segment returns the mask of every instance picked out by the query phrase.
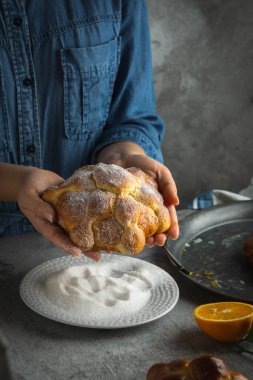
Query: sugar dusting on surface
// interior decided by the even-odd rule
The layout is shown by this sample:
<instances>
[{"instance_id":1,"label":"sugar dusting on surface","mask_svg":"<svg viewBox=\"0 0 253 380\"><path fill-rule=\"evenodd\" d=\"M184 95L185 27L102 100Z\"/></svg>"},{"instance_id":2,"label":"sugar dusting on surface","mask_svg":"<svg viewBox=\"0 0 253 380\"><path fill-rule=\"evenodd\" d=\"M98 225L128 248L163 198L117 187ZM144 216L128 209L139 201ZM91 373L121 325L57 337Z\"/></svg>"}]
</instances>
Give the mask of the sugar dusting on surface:
<instances>
[{"instance_id":1,"label":"sugar dusting on surface","mask_svg":"<svg viewBox=\"0 0 253 380\"><path fill-rule=\"evenodd\" d=\"M141 197L145 204L153 204L155 200L155 202L163 204L163 199L161 194L157 191L155 187L148 183L144 183L141 187L140 189L140 193Z\"/></svg>"},{"instance_id":2,"label":"sugar dusting on surface","mask_svg":"<svg viewBox=\"0 0 253 380\"><path fill-rule=\"evenodd\" d=\"M84 251L92 249L102 249L118 251L124 253L137 253L145 247L144 233L146 237L155 233L159 227L159 232L166 231L169 221L164 228L163 220L169 220L169 211L164 209L162 196L158 191L154 180L138 168L124 169L116 165L108 165L101 163L97 165L80 168L60 186L58 195L54 195L53 203L56 209L59 223L69 234L72 241ZM136 234L136 239L131 239L131 230L137 224L144 234ZM139 236L142 244L136 244ZM127 236L122 243L124 234Z\"/></svg>"},{"instance_id":3,"label":"sugar dusting on surface","mask_svg":"<svg viewBox=\"0 0 253 380\"><path fill-rule=\"evenodd\" d=\"M109 218L102 221L97 224L94 229L96 231L96 235L99 242L103 244L110 244L114 245L120 242L122 236L124 232L124 230L122 227L113 216L110 216Z\"/></svg>"},{"instance_id":4,"label":"sugar dusting on surface","mask_svg":"<svg viewBox=\"0 0 253 380\"><path fill-rule=\"evenodd\" d=\"M111 186L115 189L116 188L120 188L126 186L132 188L134 188L136 184L134 176L131 173L124 169L114 164L108 165L101 163L97 165L97 168L93 175L93 177L98 186L99 187L104 186L102 185Z\"/></svg>"},{"instance_id":5,"label":"sugar dusting on surface","mask_svg":"<svg viewBox=\"0 0 253 380\"><path fill-rule=\"evenodd\" d=\"M76 219L81 217L80 216L85 210L87 206L88 196L89 198L89 192L70 191L70 192L64 194L65 198L64 201L68 208L70 212L70 216L72 217L76 216Z\"/></svg>"},{"instance_id":6,"label":"sugar dusting on surface","mask_svg":"<svg viewBox=\"0 0 253 380\"><path fill-rule=\"evenodd\" d=\"M118 318L133 314L139 311L149 300L151 296L151 290L154 285L155 280L152 275L143 265L133 266L122 270L121 261L114 263L94 263L82 265L71 266L61 271L52 274L46 278L43 284L43 288L47 298L58 307L68 312L73 313L81 318L83 314L91 319L101 319Z\"/></svg>"},{"instance_id":7,"label":"sugar dusting on surface","mask_svg":"<svg viewBox=\"0 0 253 380\"><path fill-rule=\"evenodd\" d=\"M91 191L95 189L96 189L96 184L93 178L93 173L89 171L85 170L77 170L73 175L66 180L64 182L62 185L64 187L67 185L75 183L79 183L81 187L87 191Z\"/></svg>"}]
</instances>

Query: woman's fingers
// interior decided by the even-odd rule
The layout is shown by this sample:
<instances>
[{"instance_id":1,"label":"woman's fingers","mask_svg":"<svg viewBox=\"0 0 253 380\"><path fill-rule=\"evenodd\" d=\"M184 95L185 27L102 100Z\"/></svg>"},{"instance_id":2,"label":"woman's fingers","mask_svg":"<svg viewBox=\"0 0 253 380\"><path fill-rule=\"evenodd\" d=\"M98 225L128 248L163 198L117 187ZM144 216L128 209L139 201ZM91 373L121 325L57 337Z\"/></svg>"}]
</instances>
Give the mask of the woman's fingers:
<instances>
[{"instance_id":1,"label":"woman's fingers","mask_svg":"<svg viewBox=\"0 0 253 380\"><path fill-rule=\"evenodd\" d=\"M169 211L171 220L171 224L169 230L164 233L160 234L156 234L146 239L146 245L150 247L152 247L155 245L162 246L165 244L167 237L169 237L174 240L178 238L179 232L179 228L177 215L176 211L175 206L170 206L168 207Z\"/></svg>"},{"instance_id":2,"label":"woman's fingers","mask_svg":"<svg viewBox=\"0 0 253 380\"><path fill-rule=\"evenodd\" d=\"M74 245L70 239L64 231L60 226L53 223L56 219L56 215L54 210L52 206L45 202L35 195L30 198L29 209L26 205L22 210L31 222L36 230L41 233L44 237L59 248L63 250L73 256L80 256L82 252L80 248Z\"/></svg>"},{"instance_id":3,"label":"woman's fingers","mask_svg":"<svg viewBox=\"0 0 253 380\"><path fill-rule=\"evenodd\" d=\"M69 254L73 256L80 256L83 254L91 259L95 261L99 261L101 257L100 252L84 252L78 247L73 244L73 243L63 230L57 225L53 224L46 220L37 219L39 220L34 220L33 224L36 229L48 240L54 244L54 245L63 250Z\"/></svg>"},{"instance_id":4,"label":"woman's fingers","mask_svg":"<svg viewBox=\"0 0 253 380\"><path fill-rule=\"evenodd\" d=\"M79 247L75 246L64 230L60 226L55 223L56 219L56 214L54 208L48 203L43 201L40 197L41 192L50 186L52 186L63 182L63 178L52 172L39 169L35 169L24 176L17 199L20 209L33 225L36 230L40 233L48 240L56 246L73 256L79 256L83 254L98 262L100 258L99 252L82 252Z\"/></svg>"},{"instance_id":5,"label":"woman's fingers","mask_svg":"<svg viewBox=\"0 0 253 380\"><path fill-rule=\"evenodd\" d=\"M72 243L70 239L62 229L61 227L46 220L36 218L36 219L33 220L33 224L37 231L38 231L48 240L59 248L63 250L73 256L80 256L82 252L81 249L76 246Z\"/></svg>"},{"instance_id":6,"label":"woman's fingers","mask_svg":"<svg viewBox=\"0 0 253 380\"><path fill-rule=\"evenodd\" d=\"M149 247L153 247L155 244L155 240L154 236L150 236L152 237L148 237L146 240L146 245Z\"/></svg>"},{"instance_id":7,"label":"woman's fingers","mask_svg":"<svg viewBox=\"0 0 253 380\"><path fill-rule=\"evenodd\" d=\"M174 240L175 239L177 239L179 235L179 228L177 215L176 211L175 206L170 206L168 207L169 211L171 220L171 224L170 227L166 233L167 236Z\"/></svg>"},{"instance_id":8,"label":"woman's fingers","mask_svg":"<svg viewBox=\"0 0 253 380\"><path fill-rule=\"evenodd\" d=\"M83 254L84 255L88 257L94 261L98 262L101 258L101 254L98 252L82 252Z\"/></svg>"},{"instance_id":9,"label":"woman's fingers","mask_svg":"<svg viewBox=\"0 0 253 380\"><path fill-rule=\"evenodd\" d=\"M146 245L149 247L153 247L154 245L163 246L165 244L167 237L164 233L160 234L156 234L152 236L147 238L146 241Z\"/></svg>"},{"instance_id":10,"label":"woman's fingers","mask_svg":"<svg viewBox=\"0 0 253 380\"><path fill-rule=\"evenodd\" d=\"M133 155L128 158L127 162L127 166L132 165L141 168L145 172L156 180L159 187L159 191L163 194L164 202L166 206L175 205L179 205L179 199L177 195L177 190L175 182L171 173L169 169L165 166L159 162L149 157L144 154L139 154L137 155Z\"/></svg>"},{"instance_id":11,"label":"woman's fingers","mask_svg":"<svg viewBox=\"0 0 253 380\"><path fill-rule=\"evenodd\" d=\"M174 205L178 205L179 203L179 199L177 195L177 190L175 182L169 169L162 165L160 165L158 169L157 176L157 180L160 192L162 193L164 200L165 205L167 206Z\"/></svg>"}]
</instances>

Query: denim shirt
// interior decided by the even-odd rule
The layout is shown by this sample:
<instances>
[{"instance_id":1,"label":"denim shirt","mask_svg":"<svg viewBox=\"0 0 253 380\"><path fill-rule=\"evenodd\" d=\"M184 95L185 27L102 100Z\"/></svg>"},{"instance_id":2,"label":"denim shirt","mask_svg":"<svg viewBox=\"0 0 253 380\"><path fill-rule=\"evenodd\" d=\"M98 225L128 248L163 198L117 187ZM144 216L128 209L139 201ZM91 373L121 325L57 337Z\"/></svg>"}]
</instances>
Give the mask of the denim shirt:
<instances>
[{"instance_id":1,"label":"denim shirt","mask_svg":"<svg viewBox=\"0 0 253 380\"><path fill-rule=\"evenodd\" d=\"M163 121L156 115L152 76L152 69L147 9L144 0L56 0L52 1L24 0L0 0L0 161L33 166L51 170L66 178L78 167L95 161L97 152L106 145L121 141L131 141L140 145L149 156L162 162L161 144L164 133ZM19 233L30 231L31 227L14 202L0 202L0 235Z\"/></svg>"}]
</instances>

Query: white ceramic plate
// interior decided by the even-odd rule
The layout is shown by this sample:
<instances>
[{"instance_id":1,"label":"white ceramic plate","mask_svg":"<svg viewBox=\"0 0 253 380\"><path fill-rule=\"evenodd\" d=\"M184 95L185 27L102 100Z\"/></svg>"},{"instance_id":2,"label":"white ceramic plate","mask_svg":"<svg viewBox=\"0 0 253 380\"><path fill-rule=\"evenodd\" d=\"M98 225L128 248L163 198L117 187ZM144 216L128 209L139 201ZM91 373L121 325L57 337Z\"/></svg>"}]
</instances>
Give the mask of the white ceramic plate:
<instances>
[{"instance_id":1,"label":"white ceramic plate","mask_svg":"<svg viewBox=\"0 0 253 380\"><path fill-rule=\"evenodd\" d=\"M136 270L140 266L151 273L154 280L151 290L151 294L146 304L137 313L129 314L121 315L110 320L92 316L87 313L77 316L74 312L64 310L49 300L44 290L42 285L45 279L50 275L71 266L88 264L91 265L91 260L84 256L78 257L66 256L48 261L36 267L27 274L23 279L20 286L20 295L25 304L34 311L43 316L58 322L82 327L107 329L124 328L144 324L160 318L170 311L177 303L179 295L178 287L175 281L168 273L156 266L145 261L127 256L102 254L101 257L102 262L109 262L113 265L114 263L118 264L119 259L122 271Z\"/></svg>"}]
</instances>

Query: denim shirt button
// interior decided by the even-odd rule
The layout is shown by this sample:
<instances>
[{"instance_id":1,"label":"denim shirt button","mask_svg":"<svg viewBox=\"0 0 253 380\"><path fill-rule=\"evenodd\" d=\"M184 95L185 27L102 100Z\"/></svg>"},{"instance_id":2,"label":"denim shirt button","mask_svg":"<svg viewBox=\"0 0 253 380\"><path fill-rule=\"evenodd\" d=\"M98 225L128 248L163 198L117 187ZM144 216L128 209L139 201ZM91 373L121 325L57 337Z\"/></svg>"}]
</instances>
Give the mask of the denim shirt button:
<instances>
[{"instance_id":1,"label":"denim shirt button","mask_svg":"<svg viewBox=\"0 0 253 380\"><path fill-rule=\"evenodd\" d=\"M31 145L28 145L26 149L27 153L31 154L35 153L36 149L36 146L33 144L29 144Z\"/></svg>"},{"instance_id":2,"label":"denim shirt button","mask_svg":"<svg viewBox=\"0 0 253 380\"><path fill-rule=\"evenodd\" d=\"M27 87L31 85L32 83L32 79L28 78L25 78L23 81L24 86L28 86Z\"/></svg>"},{"instance_id":3,"label":"denim shirt button","mask_svg":"<svg viewBox=\"0 0 253 380\"><path fill-rule=\"evenodd\" d=\"M21 26L23 21L21 17L15 17L13 20L13 24L18 27L20 27Z\"/></svg>"}]
</instances>

